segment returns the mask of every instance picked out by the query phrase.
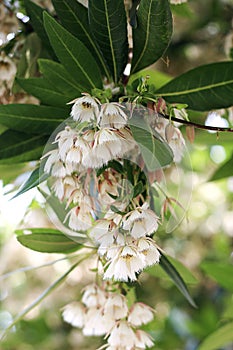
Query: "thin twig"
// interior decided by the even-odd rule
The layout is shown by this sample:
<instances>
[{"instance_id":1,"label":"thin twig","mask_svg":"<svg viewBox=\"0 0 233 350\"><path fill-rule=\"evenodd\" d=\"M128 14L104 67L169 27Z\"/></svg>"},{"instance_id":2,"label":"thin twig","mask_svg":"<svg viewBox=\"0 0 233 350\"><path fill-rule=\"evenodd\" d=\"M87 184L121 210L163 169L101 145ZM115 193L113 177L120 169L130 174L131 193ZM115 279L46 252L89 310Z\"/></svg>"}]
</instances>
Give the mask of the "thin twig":
<instances>
[{"instance_id":1,"label":"thin twig","mask_svg":"<svg viewBox=\"0 0 233 350\"><path fill-rule=\"evenodd\" d=\"M183 124L191 126L193 126L196 128L202 129L205 130L209 130L219 132L233 132L233 128L222 127L210 126L205 125L181 119L174 117L170 117L169 115L165 115L160 113L158 113L160 117L167 119Z\"/></svg>"}]
</instances>

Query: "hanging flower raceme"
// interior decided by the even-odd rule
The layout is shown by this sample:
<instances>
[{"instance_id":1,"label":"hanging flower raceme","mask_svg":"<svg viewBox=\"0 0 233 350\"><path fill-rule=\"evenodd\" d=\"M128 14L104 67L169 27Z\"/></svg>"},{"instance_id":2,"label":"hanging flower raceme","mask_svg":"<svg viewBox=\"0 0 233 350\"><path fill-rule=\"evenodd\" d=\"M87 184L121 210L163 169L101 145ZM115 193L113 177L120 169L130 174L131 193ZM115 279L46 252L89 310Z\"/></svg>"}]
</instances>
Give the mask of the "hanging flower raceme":
<instances>
[{"instance_id":1,"label":"hanging flower raceme","mask_svg":"<svg viewBox=\"0 0 233 350\"><path fill-rule=\"evenodd\" d=\"M145 332L137 328L152 321L154 317L154 310L150 307L143 303L137 302L135 303L129 308L127 304L127 297L124 295L116 292L108 291L109 286L105 285L101 287L95 284L91 284L85 288L83 294L81 302L73 302L65 306L62 314L64 321L75 327L82 329L83 334L87 336L97 336L104 335L108 342L101 349L107 348L110 349L121 349L125 350L130 349L145 349L153 346L152 338Z\"/></svg>"}]
</instances>

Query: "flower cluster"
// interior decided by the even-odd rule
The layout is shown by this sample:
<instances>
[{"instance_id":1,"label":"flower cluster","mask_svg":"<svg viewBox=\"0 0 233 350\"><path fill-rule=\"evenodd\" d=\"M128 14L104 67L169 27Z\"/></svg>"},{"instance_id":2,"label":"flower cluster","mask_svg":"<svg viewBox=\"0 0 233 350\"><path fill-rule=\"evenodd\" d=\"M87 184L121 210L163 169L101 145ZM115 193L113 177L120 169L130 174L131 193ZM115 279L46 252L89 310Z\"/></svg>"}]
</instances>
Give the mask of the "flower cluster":
<instances>
[{"instance_id":1,"label":"flower cluster","mask_svg":"<svg viewBox=\"0 0 233 350\"><path fill-rule=\"evenodd\" d=\"M3 50L0 55L0 101L5 94L7 92L11 89L13 84L16 72L16 66L12 59L5 54Z\"/></svg>"},{"instance_id":2,"label":"flower cluster","mask_svg":"<svg viewBox=\"0 0 233 350\"><path fill-rule=\"evenodd\" d=\"M17 18L14 13L9 11L5 6L2 2L2 4L0 4L0 46L8 41L8 36L9 34L13 35L16 34L19 28L18 22Z\"/></svg>"},{"instance_id":3,"label":"flower cluster","mask_svg":"<svg viewBox=\"0 0 233 350\"><path fill-rule=\"evenodd\" d=\"M95 284L87 286L84 291L81 302L74 302L65 306L63 310L63 319L68 323L75 327L80 328L85 336L104 336L108 343L100 349L116 350L119 349L123 350L144 349L153 346L153 342L149 334L138 328L143 325L148 323L154 319L154 310L150 307L143 303L139 302L134 303L131 307L128 307L127 302L127 298L122 294L116 292L108 291L106 287L100 287Z\"/></svg>"}]
</instances>

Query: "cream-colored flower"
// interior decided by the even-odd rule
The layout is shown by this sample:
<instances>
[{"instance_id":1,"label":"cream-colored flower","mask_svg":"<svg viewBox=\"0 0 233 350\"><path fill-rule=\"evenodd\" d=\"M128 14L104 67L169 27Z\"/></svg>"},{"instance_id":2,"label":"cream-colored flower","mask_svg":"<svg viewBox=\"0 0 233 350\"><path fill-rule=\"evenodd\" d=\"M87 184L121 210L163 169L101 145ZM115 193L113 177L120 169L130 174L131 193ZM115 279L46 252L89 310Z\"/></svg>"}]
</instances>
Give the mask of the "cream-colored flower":
<instances>
[{"instance_id":1,"label":"cream-colored flower","mask_svg":"<svg viewBox=\"0 0 233 350\"><path fill-rule=\"evenodd\" d=\"M156 214L150 209L148 203L144 203L143 205L128 213L127 213L123 219L123 229L126 230L130 231L131 236L137 239L138 238L148 235L152 234L154 232L158 229L158 218Z\"/></svg>"},{"instance_id":2,"label":"cream-colored flower","mask_svg":"<svg viewBox=\"0 0 233 350\"><path fill-rule=\"evenodd\" d=\"M104 306L104 313L106 316L107 314L110 319L117 320L124 318L127 316L128 312L127 300L125 296L121 294L111 293L113 294L109 296Z\"/></svg>"},{"instance_id":3,"label":"cream-colored flower","mask_svg":"<svg viewBox=\"0 0 233 350\"><path fill-rule=\"evenodd\" d=\"M69 323L70 324L74 327L82 328L84 325L84 321L86 310L82 303L78 302L72 302L64 307L63 309L62 316L65 322Z\"/></svg>"},{"instance_id":4,"label":"cream-colored flower","mask_svg":"<svg viewBox=\"0 0 233 350\"><path fill-rule=\"evenodd\" d=\"M103 314L103 310L95 307L91 307L93 308L89 308L85 316L85 320L84 324L83 333L86 336L101 336L106 334L111 330L115 323L113 319L110 319Z\"/></svg>"},{"instance_id":5,"label":"cream-colored flower","mask_svg":"<svg viewBox=\"0 0 233 350\"><path fill-rule=\"evenodd\" d=\"M82 302L87 306L85 307L91 308L95 307L98 308L103 307L107 299L107 297L106 293L103 289L99 287L95 284L90 284L84 288L84 292L82 298Z\"/></svg>"},{"instance_id":6,"label":"cream-colored flower","mask_svg":"<svg viewBox=\"0 0 233 350\"><path fill-rule=\"evenodd\" d=\"M189 0L170 0L171 5L172 4L176 4L175 5L184 3L188 1Z\"/></svg>"},{"instance_id":7,"label":"cream-colored flower","mask_svg":"<svg viewBox=\"0 0 233 350\"><path fill-rule=\"evenodd\" d=\"M68 224L69 228L70 228L75 231L85 231L89 229L92 225L92 217L90 213L83 208L83 206L76 206L70 210L65 219L65 221L69 219Z\"/></svg>"},{"instance_id":8,"label":"cream-colored flower","mask_svg":"<svg viewBox=\"0 0 233 350\"><path fill-rule=\"evenodd\" d=\"M3 81L13 81L14 78L17 70L16 66L12 59L5 55L4 51L2 51L0 57L0 80Z\"/></svg>"},{"instance_id":9,"label":"cream-colored flower","mask_svg":"<svg viewBox=\"0 0 233 350\"><path fill-rule=\"evenodd\" d=\"M85 122L89 122L95 120L96 120L97 117L99 112L99 108L97 103L95 99L89 95L88 94L84 94L84 96L76 99L76 100L69 102L74 104L71 111L71 115L75 121Z\"/></svg>"},{"instance_id":10,"label":"cream-colored flower","mask_svg":"<svg viewBox=\"0 0 233 350\"><path fill-rule=\"evenodd\" d=\"M136 338L135 334L131 327L130 327L126 321L119 321L112 330L108 339L108 343L110 346L121 347L125 347L125 349L134 349Z\"/></svg>"},{"instance_id":11,"label":"cream-colored flower","mask_svg":"<svg viewBox=\"0 0 233 350\"><path fill-rule=\"evenodd\" d=\"M142 330L136 330L135 334L136 336L135 346L140 349L144 349L149 348L153 346L154 346L154 344L152 338L149 334Z\"/></svg>"},{"instance_id":12,"label":"cream-colored flower","mask_svg":"<svg viewBox=\"0 0 233 350\"><path fill-rule=\"evenodd\" d=\"M98 116L97 121L100 127L109 128L115 128L119 129L124 127L127 123L127 116L120 105L117 103L112 102L114 103L107 103L102 105L101 108L100 114Z\"/></svg>"},{"instance_id":13,"label":"cream-colored flower","mask_svg":"<svg viewBox=\"0 0 233 350\"><path fill-rule=\"evenodd\" d=\"M137 327L143 325L141 324L146 324L153 320L154 316L154 310L147 305L143 303L138 302L134 304L133 305L130 310L128 318L128 321L132 326Z\"/></svg>"},{"instance_id":14,"label":"cream-colored flower","mask_svg":"<svg viewBox=\"0 0 233 350\"><path fill-rule=\"evenodd\" d=\"M153 239L152 239L148 237L142 237L136 242L138 251L143 255L143 257L144 263L146 267L149 266L159 263L160 258L160 254Z\"/></svg>"}]
</instances>

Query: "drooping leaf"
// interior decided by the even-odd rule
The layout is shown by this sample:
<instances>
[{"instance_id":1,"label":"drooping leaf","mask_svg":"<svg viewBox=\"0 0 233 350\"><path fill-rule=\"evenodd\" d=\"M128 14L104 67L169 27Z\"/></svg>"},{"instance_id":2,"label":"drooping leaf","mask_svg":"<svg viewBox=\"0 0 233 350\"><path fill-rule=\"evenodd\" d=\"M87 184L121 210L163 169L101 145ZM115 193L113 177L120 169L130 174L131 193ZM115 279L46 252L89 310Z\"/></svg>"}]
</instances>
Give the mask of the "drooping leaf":
<instances>
[{"instance_id":1,"label":"drooping leaf","mask_svg":"<svg viewBox=\"0 0 233 350\"><path fill-rule=\"evenodd\" d=\"M188 108L193 110L204 111L215 109L230 107L232 105L233 83L233 61L228 62L219 62L201 66L193 69L172 80L167 84L158 89L155 93L164 97L164 99L170 103L183 103L188 104Z\"/></svg>"},{"instance_id":2,"label":"drooping leaf","mask_svg":"<svg viewBox=\"0 0 233 350\"><path fill-rule=\"evenodd\" d=\"M53 4L61 22L64 27L65 28L82 42L90 52L95 59L104 75L110 80L109 71L103 56L95 43L89 28L88 12L87 8L77 1L75 0L53 0Z\"/></svg>"},{"instance_id":3,"label":"drooping leaf","mask_svg":"<svg viewBox=\"0 0 233 350\"><path fill-rule=\"evenodd\" d=\"M55 20L50 16L46 13L44 13L44 22L47 33L52 46L56 54L60 61L66 69L66 70L72 74L73 78L75 78L79 85L83 86L89 91L93 88L102 88L102 81L100 71L98 65L93 57L83 43L71 34L64 28Z\"/></svg>"},{"instance_id":4,"label":"drooping leaf","mask_svg":"<svg viewBox=\"0 0 233 350\"><path fill-rule=\"evenodd\" d=\"M143 192L144 188L143 184L140 180L133 189L133 198L137 197L137 196Z\"/></svg>"},{"instance_id":5,"label":"drooping leaf","mask_svg":"<svg viewBox=\"0 0 233 350\"><path fill-rule=\"evenodd\" d=\"M22 132L18 132L13 130L7 130L2 134L0 136L0 161L20 155L28 151L44 146L47 140L47 137L42 135L26 134Z\"/></svg>"},{"instance_id":6,"label":"drooping leaf","mask_svg":"<svg viewBox=\"0 0 233 350\"><path fill-rule=\"evenodd\" d=\"M27 14L30 18L30 20L35 31L41 40L43 44L46 48L53 58L55 57L54 52L51 46L46 32L44 27L43 20L43 14L46 10L42 8L35 3L29 0L24 0L26 10Z\"/></svg>"},{"instance_id":7,"label":"drooping leaf","mask_svg":"<svg viewBox=\"0 0 233 350\"><path fill-rule=\"evenodd\" d=\"M172 33L172 18L169 3L167 0L141 0L139 6L137 13L137 27L133 29L133 50L132 69L132 73L136 72L150 65L158 60L162 56L170 41Z\"/></svg>"},{"instance_id":8,"label":"drooping leaf","mask_svg":"<svg viewBox=\"0 0 233 350\"><path fill-rule=\"evenodd\" d=\"M166 142L163 142L161 139L157 138L157 135L149 126L143 119L132 118L130 121L130 126L133 136L137 143L139 147L144 161L149 171L154 171L171 163L173 159L173 155L172 151Z\"/></svg>"},{"instance_id":9,"label":"drooping leaf","mask_svg":"<svg viewBox=\"0 0 233 350\"><path fill-rule=\"evenodd\" d=\"M40 233L40 229L27 229L27 231L33 232L29 234L18 235L17 240L24 246L31 249L39 252L54 253L68 253L73 252L83 247L77 243L69 238L58 230L52 230L48 229L47 232L41 231Z\"/></svg>"},{"instance_id":10,"label":"drooping leaf","mask_svg":"<svg viewBox=\"0 0 233 350\"><path fill-rule=\"evenodd\" d=\"M183 280L186 284L196 284L197 280L189 269L185 266L178 260L166 254L166 257L173 266L177 271ZM170 277L160 265L161 264L157 264L146 269L145 271L149 274L156 277L161 278L170 279Z\"/></svg>"},{"instance_id":11,"label":"drooping leaf","mask_svg":"<svg viewBox=\"0 0 233 350\"><path fill-rule=\"evenodd\" d=\"M48 176L46 173L42 174L41 175L40 168L37 168L33 170L29 177L21 187L17 193L16 193L12 199L15 198L31 189L37 186L45 180L46 180Z\"/></svg>"},{"instance_id":12,"label":"drooping leaf","mask_svg":"<svg viewBox=\"0 0 233 350\"><path fill-rule=\"evenodd\" d=\"M209 181L214 181L218 180L232 176L233 176L233 153L231 157L231 158L217 169L211 177Z\"/></svg>"},{"instance_id":13,"label":"drooping leaf","mask_svg":"<svg viewBox=\"0 0 233 350\"><path fill-rule=\"evenodd\" d=\"M233 272L233 264L226 264L228 263L209 261L210 262L204 261L206 262L202 262L201 267L204 270L206 274L212 278L218 283L225 288L230 291L233 292L233 278L232 280Z\"/></svg>"},{"instance_id":14,"label":"drooping leaf","mask_svg":"<svg viewBox=\"0 0 233 350\"><path fill-rule=\"evenodd\" d=\"M124 70L127 62L128 56L127 22L125 9L123 0L89 0L89 7L88 5L89 15L90 27L96 42L104 57L107 63L115 82L118 81Z\"/></svg>"},{"instance_id":15,"label":"drooping leaf","mask_svg":"<svg viewBox=\"0 0 233 350\"><path fill-rule=\"evenodd\" d=\"M0 164L3 165L9 165L13 163L16 164L23 163L31 161L35 161L39 160L42 155L44 147L44 144L43 146L39 146L37 147L20 154L12 157L11 158L7 158L0 160Z\"/></svg>"},{"instance_id":16,"label":"drooping leaf","mask_svg":"<svg viewBox=\"0 0 233 350\"><path fill-rule=\"evenodd\" d=\"M196 350L217 350L229 344L232 344L233 340L233 321L227 323L220 327L206 338L204 340L199 346Z\"/></svg>"},{"instance_id":17,"label":"drooping leaf","mask_svg":"<svg viewBox=\"0 0 233 350\"><path fill-rule=\"evenodd\" d=\"M52 86L48 81L43 78L31 78L27 79L18 79L16 80L18 83L25 91L39 99L42 104L47 105L64 107L72 98L71 96L67 96L57 91L56 90L55 86Z\"/></svg>"},{"instance_id":18,"label":"drooping leaf","mask_svg":"<svg viewBox=\"0 0 233 350\"><path fill-rule=\"evenodd\" d=\"M77 82L72 76L72 75L68 73L66 69L60 64L51 60L43 59L39 59L38 62L40 70L46 80L47 80L53 85L56 90L68 96L74 96L71 98L79 97L80 93L84 91L85 91L84 87L80 86Z\"/></svg>"},{"instance_id":19,"label":"drooping leaf","mask_svg":"<svg viewBox=\"0 0 233 350\"><path fill-rule=\"evenodd\" d=\"M26 104L12 104L8 105L0 105L0 123L14 130L19 131L25 132L31 134L33 133L43 135L50 135L59 124L69 117L68 109L66 109L51 107Z\"/></svg>"},{"instance_id":20,"label":"drooping leaf","mask_svg":"<svg viewBox=\"0 0 233 350\"><path fill-rule=\"evenodd\" d=\"M168 275L169 276L186 299L193 307L197 307L189 292L187 287L183 279L179 273L173 265L165 255L160 251L161 256L160 259L160 265L163 269Z\"/></svg>"}]
</instances>

